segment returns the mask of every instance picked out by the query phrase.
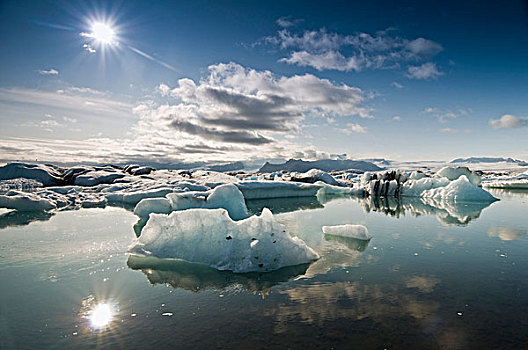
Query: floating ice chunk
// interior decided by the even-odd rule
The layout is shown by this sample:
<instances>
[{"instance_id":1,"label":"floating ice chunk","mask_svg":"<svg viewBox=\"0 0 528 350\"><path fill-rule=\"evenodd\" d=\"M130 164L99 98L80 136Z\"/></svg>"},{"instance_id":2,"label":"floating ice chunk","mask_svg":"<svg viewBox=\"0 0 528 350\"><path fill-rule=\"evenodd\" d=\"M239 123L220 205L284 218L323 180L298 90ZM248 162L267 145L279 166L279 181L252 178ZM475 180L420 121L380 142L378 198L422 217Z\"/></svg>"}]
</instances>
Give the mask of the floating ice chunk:
<instances>
[{"instance_id":1,"label":"floating ice chunk","mask_svg":"<svg viewBox=\"0 0 528 350\"><path fill-rule=\"evenodd\" d=\"M426 177L426 175L422 172L418 171L414 171L406 178L409 180L419 180Z\"/></svg>"},{"instance_id":2,"label":"floating ice chunk","mask_svg":"<svg viewBox=\"0 0 528 350\"><path fill-rule=\"evenodd\" d=\"M125 177L125 173L113 171L103 170L97 170L95 171L91 171L81 175L77 176L74 181L74 185L87 186L93 186L101 184L106 184L113 183L117 179Z\"/></svg>"},{"instance_id":3,"label":"floating ice chunk","mask_svg":"<svg viewBox=\"0 0 528 350\"><path fill-rule=\"evenodd\" d=\"M347 187L335 186L320 182L315 184L322 186L317 193L317 196L334 196L345 195L363 196L364 192L363 189L356 187Z\"/></svg>"},{"instance_id":4,"label":"floating ice chunk","mask_svg":"<svg viewBox=\"0 0 528 350\"><path fill-rule=\"evenodd\" d=\"M319 258L318 254L297 237L291 237L284 226L278 223L268 209L264 209L261 215L238 221L232 221L225 209L189 209L189 210L173 212L169 215L159 214L152 214L141 235L132 245L130 252L142 255L150 255L160 258L174 258L192 262L206 264L219 270L229 270L235 272L266 271L276 270L282 267L307 263Z\"/></svg>"},{"instance_id":5,"label":"floating ice chunk","mask_svg":"<svg viewBox=\"0 0 528 350\"><path fill-rule=\"evenodd\" d=\"M446 178L433 178L427 177L417 180L411 180L407 181L401 185L400 195L410 197L420 197L423 192L432 189L446 186L451 182Z\"/></svg>"},{"instance_id":6,"label":"floating ice chunk","mask_svg":"<svg viewBox=\"0 0 528 350\"><path fill-rule=\"evenodd\" d=\"M0 180L6 180L18 178L23 178L35 180L41 183L45 186L51 186L63 184L63 181L60 173L57 169L50 166L35 164L11 163L0 168Z\"/></svg>"},{"instance_id":7,"label":"floating ice chunk","mask_svg":"<svg viewBox=\"0 0 528 350\"><path fill-rule=\"evenodd\" d=\"M52 201L31 193L26 193L15 191L10 191L4 195L0 195L0 207L10 209L15 209L19 211L44 211L51 210L56 208L56 204Z\"/></svg>"},{"instance_id":8,"label":"floating ice chunk","mask_svg":"<svg viewBox=\"0 0 528 350\"><path fill-rule=\"evenodd\" d=\"M482 187L491 188L515 189L528 189L528 180L524 180L520 179L522 180L511 180L503 181L505 180L494 181L482 183Z\"/></svg>"},{"instance_id":9,"label":"floating ice chunk","mask_svg":"<svg viewBox=\"0 0 528 350\"><path fill-rule=\"evenodd\" d=\"M192 178L200 182L209 187L213 188L223 184L231 183L235 183L239 181L239 179L233 176L219 172L202 170L198 170L191 174Z\"/></svg>"},{"instance_id":10,"label":"floating ice chunk","mask_svg":"<svg viewBox=\"0 0 528 350\"><path fill-rule=\"evenodd\" d=\"M34 190L42 187L44 185L40 182L32 179L20 178L16 178L14 179L4 180L0 180L0 191L18 190L27 191L34 191Z\"/></svg>"},{"instance_id":11,"label":"floating ice chunk","mask_svg":"<svg viewBox=\"0 0 528 350\"><path fill-rule=\"evenodd\" d=\"M435 175L437 177L443 177L447 178L452 181L457 179L463 175L465 175L472 184L478 186L481 182L481 177L473 172L467 167L452 167L446 166L438 171Z\"/></svg>"},{"instance_id":12,"label":"floating ice chunk","mask_svg":"<svg viewBox=\"0 0 528 350\"><path fill-rule=\"evenodd\" d=\"M338 236L348 237L363 240L370 240L371 236L368 231L368 230L365 226L361 225L343 224L345 225L323 226L322 229L323 233Z\"/></svg>"},{"instance_id":13,"label":"floating ice chunk","mask_svg":"<svg viewBox=\"0 0 528 350\"><path fill-rule=\"evenodd\" d=\"M437 200L457 202L492 202L498 200L488 192L470 182L468 178L464 175L462 175L456 180L450 182L447 186L430 189L423 192L421 196L425 198L431 198Z\"/></svg>"},{"instance_id":14,"label":"floating ice chunk","mask_svg":"<svg viewBox=\"0 0 528 350\"><path fill-rule=\"evenodd\" d=\"M148 198L158 198L166 196L168 194L173 192L173 189L169 188L155 188L157 189L138 190L131 192L123 192L123 191L105 194L109 202L118 203L123 203L127 204L134 205L138 204L141 200Z\"/></svg>"},{"instance_id":15,"label":"floating ice chunk","mask_svg":"<svg viewBox=\"0 0 528 350\"><path fill-rule=\"evenodd\" d=\"M99 196L89 196L91 197L86 197L82 198L81 202L81 206L84 208L104 208L107 204L107 200L105 197Z\"/></svg>"},{"instance_id":16,"label":"floating ice chunk","mask_svg":"<svg viewBox=\"0 0 528 350\"><path fill-rule=\"evenodd\" d=\"M49 187L45 188L49 191L52 191L64 195L73 192L78 192L82 191L82 187L80 186L61 186L59 187Z\"/></svg>"},{"instance_id":17,"label":"floating ice chunk","mask_svg":"<svg viewBox=\"0 0 528 350\"><path fill-rule=\"evenodd\" d=\"M147 219L151 213L164 214L168 214L173 211L170 202L167 198L147 198L142 200L134 207L134 214L143 219Z\"/></svg>"},{"instance_id":18,"label":"floating ice chunk","mask_svg":"<svg viewBox=\"0 0 528 350\"><path fill-rule=\"evenodd\" d=\"M243 194L245 199L260 199L275 198L298 197L305 197L316 196L317 193L321 186L316 184L312 184L292 182L272 181L244 181L235 184Z\"/></svg>"},{"instance_id":19,"label":"floating ice chunk","mask_svg":"<svg viewBox=\"0 0 528 350\"><path fill-rule=\"evenodd\" d=\"M338 186L339 184L334 178L333 176L321 170L317 169L312 169L304 173L292 177L292 181L302 182L309 183L314 183L320 181L327 184L331 185Z\"/></svg>"},{"instance_id":20,"label":"floating ice chunk","mask_svg":"<svg viewBox=\"0 0 528 350\"><path fill-rule=\"evenodd\" d=\"M195 192L175 193L167 195L168 198L173 211L183 210L193 208L200 208L215 209L222 208L227 210L231 218L235 220L243 219L248 217L247 208L241 191L234 184L225 184L206 192Z\"/></svg>"}]
</instances>

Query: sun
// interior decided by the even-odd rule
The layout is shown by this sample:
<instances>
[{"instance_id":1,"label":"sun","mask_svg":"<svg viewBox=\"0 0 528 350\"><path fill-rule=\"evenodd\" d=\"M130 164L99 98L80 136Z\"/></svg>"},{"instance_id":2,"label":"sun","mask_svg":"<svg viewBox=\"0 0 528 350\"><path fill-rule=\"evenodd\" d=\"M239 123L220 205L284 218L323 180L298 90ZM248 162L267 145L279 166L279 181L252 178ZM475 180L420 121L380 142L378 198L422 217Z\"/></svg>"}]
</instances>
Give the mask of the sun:
<instances>
[{"instance_id":1,"label":"sun","mask_svg":"<svg viewBox=\"0 0 528 350\"><path fill-rule=\"evenodd\" d=\"M101 22L95 22L92 26L92 30L91 37L98 43L103 45L114 44L116 41L116 35L115 31L109 24Z\"/></svg>"}]
</instances>

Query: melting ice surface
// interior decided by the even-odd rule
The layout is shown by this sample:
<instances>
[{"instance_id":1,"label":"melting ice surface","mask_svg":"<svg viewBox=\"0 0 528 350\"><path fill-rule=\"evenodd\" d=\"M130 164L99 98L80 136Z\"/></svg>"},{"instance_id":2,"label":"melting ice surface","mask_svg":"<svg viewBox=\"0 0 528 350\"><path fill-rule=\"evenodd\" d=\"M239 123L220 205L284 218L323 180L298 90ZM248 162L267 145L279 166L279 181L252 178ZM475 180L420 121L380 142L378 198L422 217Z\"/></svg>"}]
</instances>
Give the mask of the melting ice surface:
<instances>
[{"instance_id":1,"label":"melting ice surface","mask_svg":"<svg viewBox=\"0 0 528 350\"><path fill-rule=\"evenodd\" d=\"M319 258L319 255L299 238L290 236L285 227L277 222L269 210L265 208L260 216L255 216L239 221L233 221L225 209L191 209L174 212L169 215L157 214L152 214L140 236L134 243L131 249L132 253L154 256L160 258L178 258L186 261L206 264L219 270L229 270L234 272L271 271L287 266L291 266L308 263Z\"/></svg>"}]
</instances>

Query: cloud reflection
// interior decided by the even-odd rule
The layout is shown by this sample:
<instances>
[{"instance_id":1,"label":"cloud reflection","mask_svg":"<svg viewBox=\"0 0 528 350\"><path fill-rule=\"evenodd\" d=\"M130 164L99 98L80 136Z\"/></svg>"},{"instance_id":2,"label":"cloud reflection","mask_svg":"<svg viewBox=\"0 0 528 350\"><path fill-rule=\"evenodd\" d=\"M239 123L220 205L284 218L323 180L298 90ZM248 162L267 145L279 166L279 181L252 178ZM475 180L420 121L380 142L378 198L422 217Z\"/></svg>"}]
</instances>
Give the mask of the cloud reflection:
<instances>
[{"instance_id":1,"label":"cloud reflection","mask_svg":"<svg viewBox=\"0 0 528 350\"><path fill-rule=\"evenodd\" d=\"M488 236L491 238L493 237L497 237L499 238L503 241L510 241L518 239L525 237L528 237L528 230L524 230L520 229L505 227L491 227L488 232Z\"/></svg>"}]
</instances>

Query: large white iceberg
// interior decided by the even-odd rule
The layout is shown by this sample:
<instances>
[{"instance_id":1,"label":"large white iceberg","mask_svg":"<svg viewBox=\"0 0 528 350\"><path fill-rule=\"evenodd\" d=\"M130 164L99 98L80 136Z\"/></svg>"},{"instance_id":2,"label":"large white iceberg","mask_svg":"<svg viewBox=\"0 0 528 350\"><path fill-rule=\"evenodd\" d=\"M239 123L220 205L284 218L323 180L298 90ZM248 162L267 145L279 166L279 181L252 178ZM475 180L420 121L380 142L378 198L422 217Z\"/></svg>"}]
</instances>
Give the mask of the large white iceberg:
<instances>
[{"instance_id":1,"label":"large white iceberg","mask_svg":"<svg viewBox=\"0 0 528 350\"><path fill-rule=\"evenodd\" d=\"M452 167L446 166L438 171L434 176L440 177L444 177L452 181L456 180L462 176L466 176L471 183L476 186L480 185L481 181L481 177L473 172L467 167Z\"/></svg>"},{"instance_id":2,"label":"large white iceberg","mask_svg":"<svg viewBox=\"0 0 528 350\"><path fill-rule=\"evenodd\" d=\"M423 192L421 196L425 198L431 198L437 200L453 202L457 203L460 202L472 202L476 201L485 202L492 202L498 200L488 192L479 187L472 184L464 174L457 179L450 182L447 186L430 189Z\"/></svg>"},{"instance_id":3,"label":"large white iceberg","mask_svg":"<svg viewBox=\"0 0 528 350\"><path fill-rule=\"evenodd\" d=\"M189 209L189 210L173 212L169 215L161 214L152 214L141 234L132 245L130 252L134 254L154 256L160 258L171 258L180 259L190 262L206 264L219 270L229 270L235 272L268 271L276 270L282 267L307 263L319 258L318 254L297 237L291 237L284 226L278 223L268 209L264 209L260 216L255 216L239 221L233 221L225 209Z\"/></svg>"}]
</instances>

